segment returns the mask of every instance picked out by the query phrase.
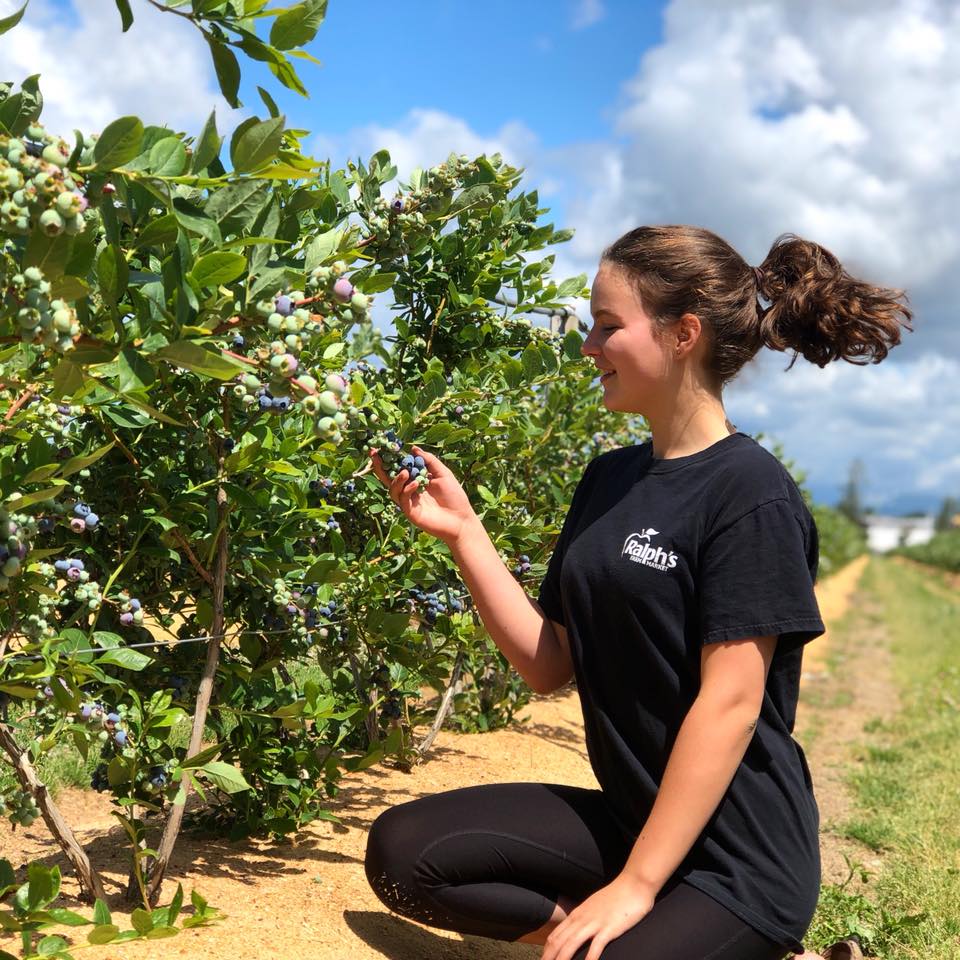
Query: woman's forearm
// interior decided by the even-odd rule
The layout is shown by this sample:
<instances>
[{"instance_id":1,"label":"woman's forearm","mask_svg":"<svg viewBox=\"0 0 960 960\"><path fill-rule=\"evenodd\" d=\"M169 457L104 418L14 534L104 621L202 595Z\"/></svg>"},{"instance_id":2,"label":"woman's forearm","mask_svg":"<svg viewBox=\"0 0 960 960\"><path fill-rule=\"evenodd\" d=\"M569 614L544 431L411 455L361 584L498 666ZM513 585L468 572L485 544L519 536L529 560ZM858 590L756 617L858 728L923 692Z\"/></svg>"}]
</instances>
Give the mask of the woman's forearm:
<instances>
[{"instance_id":1,"label":"woman's forearm","mask_svg":"<svg viewBox=\"0 0 960 960\"><path fill-rule=\"evenodd\" d=\"M746 708L723 705L706 697L697 697L684 719L668 760L655 803L622 871L654 893L659 891L681 863L715 811L732 780L755 730L756 713Z\"/></svg>"}]
</instances>

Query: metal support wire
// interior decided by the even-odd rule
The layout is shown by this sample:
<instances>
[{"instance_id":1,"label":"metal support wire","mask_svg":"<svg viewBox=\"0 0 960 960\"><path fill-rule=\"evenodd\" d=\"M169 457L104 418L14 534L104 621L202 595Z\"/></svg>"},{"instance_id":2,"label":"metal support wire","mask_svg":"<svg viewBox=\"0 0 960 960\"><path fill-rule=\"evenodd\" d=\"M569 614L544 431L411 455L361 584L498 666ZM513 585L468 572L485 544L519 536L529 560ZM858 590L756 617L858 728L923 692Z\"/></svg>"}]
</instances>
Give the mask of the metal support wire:
<instances>
[{"instance_id":1,"label":"metal support wire","mask_svg":"<svg viewBox=\"0 0 960 960\"><path fill-rule=\"evenodd\" d=\"M543 314L550 316L550 328L552 332L558 332L563 322L565 333L572 329L581 332L587 332L589 328L585 322L579 318L575 310L569 307L564 306L553 308L533 306L524 311ZM511 302L501 293L494 297L494 301L514 309L517 305L516 301Z\"/></svg>"}]
</instances>

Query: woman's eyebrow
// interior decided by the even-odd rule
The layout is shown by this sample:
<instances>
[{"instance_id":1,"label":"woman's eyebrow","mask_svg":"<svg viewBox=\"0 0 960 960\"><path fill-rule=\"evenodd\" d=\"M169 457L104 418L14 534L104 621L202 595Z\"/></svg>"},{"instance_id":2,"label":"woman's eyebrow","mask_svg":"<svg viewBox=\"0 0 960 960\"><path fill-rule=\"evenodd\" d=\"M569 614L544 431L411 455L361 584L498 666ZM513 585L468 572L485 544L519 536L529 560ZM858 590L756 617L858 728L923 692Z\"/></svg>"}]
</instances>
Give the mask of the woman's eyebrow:
<instances>
[{"instance_id":1,"label":"woman's eyebrow","mask_svg":"<svg viewBox=\"0 0 960 960\"><path fill-rule=\"evenodd\" d=\"M620 319L618 314L606 308L602 307L594 311L591 308L591 315L595 317L602 315L607 315L612 317L616 319Z\"/></svg>"}]
</instances>

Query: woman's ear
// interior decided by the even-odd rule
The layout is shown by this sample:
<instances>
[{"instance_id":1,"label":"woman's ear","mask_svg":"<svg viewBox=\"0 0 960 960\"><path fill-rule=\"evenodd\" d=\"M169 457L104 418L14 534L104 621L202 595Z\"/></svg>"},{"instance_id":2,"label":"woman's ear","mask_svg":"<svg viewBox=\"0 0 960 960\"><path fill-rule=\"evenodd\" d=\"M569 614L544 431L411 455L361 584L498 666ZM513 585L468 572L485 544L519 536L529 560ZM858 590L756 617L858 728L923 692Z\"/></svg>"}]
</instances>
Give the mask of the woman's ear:
<instances>
[{"instance_id":1,"label":"woman's ear","mask_svg":"<svg viewBox=\"0 0 960 960\"><path fill-rule=\"evenodd\" d=\"M684 313L675 327L676 339L675 353L678 358L688 353L694 348L700 337L702 328L699 318L696 314Z\"/></svg>"}]
</instances>

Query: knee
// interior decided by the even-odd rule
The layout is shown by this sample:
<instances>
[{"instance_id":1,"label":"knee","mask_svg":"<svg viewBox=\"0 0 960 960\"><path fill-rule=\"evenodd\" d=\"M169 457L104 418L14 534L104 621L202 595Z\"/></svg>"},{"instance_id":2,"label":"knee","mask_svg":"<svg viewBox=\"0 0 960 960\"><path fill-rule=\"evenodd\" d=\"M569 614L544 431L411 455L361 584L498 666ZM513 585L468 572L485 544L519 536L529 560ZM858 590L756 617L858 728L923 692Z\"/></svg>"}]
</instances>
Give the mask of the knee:
<instances>
[{"instance_id":1,"label":"knee","mask_svg":"<svg viewBox=\"0 0 960 960\"><path fill-rule=\"evenodd\" d=\"M400 912L405 898L410 896L416 888L414 870L419 850L416 825L398 806L386 810L375 819L368 832L364 862L365 875L372 889L384 904Z\"/></svg>"}]
</instances>

